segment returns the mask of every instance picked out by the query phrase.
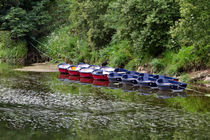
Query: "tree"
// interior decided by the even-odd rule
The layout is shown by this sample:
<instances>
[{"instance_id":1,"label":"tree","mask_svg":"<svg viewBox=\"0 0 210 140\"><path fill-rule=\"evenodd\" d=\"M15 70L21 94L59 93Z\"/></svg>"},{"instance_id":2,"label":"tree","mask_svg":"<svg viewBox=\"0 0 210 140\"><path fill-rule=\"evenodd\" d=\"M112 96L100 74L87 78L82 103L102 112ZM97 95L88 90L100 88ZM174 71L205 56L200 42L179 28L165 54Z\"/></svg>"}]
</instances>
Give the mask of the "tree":
<instances>
[{"instance_id":1,"label":"tree","mask_svg":"<svg viewBox=\"0 0 210 140\"><path fill-rule=\"evenodd\" d=\"M174 2L174 0L146 0L148 1L142 0L118 0L112 3L110 7L106 16L109 25L113 27L117 32L117 36L122 40L126 39L131 40L134 47L134 49L137 54L141 54L146 53L151 55L156 56L160 54L167 48L168 48L171 43L170 28L174 23L180 17L179 12L179 7L178 3Z\"/></svg>"},{"instance_id":2,"label":"tree","mask_svg":"<svg viewBox=\"0 0 210 140\"><path fill-rule=\"evenodd\" d=\"M89 46L93 49L97 49L101 48L109 43L114 32L115 31L111 28L105 26L104 16L106 13L108 7L111 0L79 0L81 1L76 0L72 0L71 7L71 13L70 17L74 25L74 27L80 37L87 38Z\"/></svg>"},{"instance_id":3,"label":"tree","mask_svg":"<svg viewBox=\"0 0 210 140\"><path fill-rule=\"evenodd\" d=\"M210 31L210 13L209 15L210 9L210 1L208 0L179 0L181 17L176 23L176 24L172 29L171 31L173 38L177 40L181 46L190 46L192 45L198 48L202 48L204 46L209 45Z\"/></svg>"},{"instance_id":4,"label":"tree","mask_svg":"<svg viewBox=\"0 0 210 140\"><path fill-rule=\"evenodd\" d=\"M10 31L12 39L18 39L30 36L38 36L46 32L44 26L49 22L51 18L47 10L47 8L50 4L50 0L37 0L39 1L33 0L2 0L0 4L1 9L0 12L0 17L1 15L0 22L0 29Z\"/></svg>"}]
</instances>

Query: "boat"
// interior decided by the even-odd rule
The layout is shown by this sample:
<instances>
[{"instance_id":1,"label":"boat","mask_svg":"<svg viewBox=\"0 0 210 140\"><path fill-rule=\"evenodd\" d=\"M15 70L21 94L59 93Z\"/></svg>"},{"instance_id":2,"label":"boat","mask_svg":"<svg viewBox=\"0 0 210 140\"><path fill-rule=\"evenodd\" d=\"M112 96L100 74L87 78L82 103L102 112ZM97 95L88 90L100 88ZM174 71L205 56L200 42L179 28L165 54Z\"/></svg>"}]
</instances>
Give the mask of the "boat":
<instances>
[{"instance_id":1,"label":"boat","mask_svg":"<svg viewBox=\"0 0 210 140\"><path fill-rule=\"evenodd\" d=\"M80 75L80 71L79 73L80 69L85 68L87 68L91 66L88 64L81 63L77 65L72 65L67 69L69 74L73 76L79 76Z\"/></svg>"},{"instance_id":2,"label":"boat","mask_svg":"<svg viewBox=\"0 0 210 140\"><path fill-rule=\"evenodd\" d=\"M137 81L140 87L149 87L153 89L157 89L156 81L157 79L150 76L143 76L142 78L142 76L138 78Z\"/></svg>"},{"instance_id":3,"label":"boat","mask_svg":"<svg viewBox=\"0 0 210 140\"><path fill-rule=\"evenodd\" d=\"M122 79L123 84L124 83L137 85L135 84L139 83L137 81L137 78L140 76L134 75L124 74L121 79Z\"/></svg>"},{"instance_id":4,"label":"boat","mask_svg":"<svg viewBox=\"0 0 210 140\"><path fill-rule=\"evenodd\" d=\"M69 74L70 75L75 76L79 76L79 69L81 68L76 65L73 65L71 66L67 69Z\"/></svg>"},{"instance_id":5,"label":"boat","mask_svg":"<svg viewBox=\"0 0 210 140\"><path fill-rule=\"evenodd\" d=\"M107 81L108 79L107 75L111 72L108 72L104 71L100 69L98 70L94 70L92 73L92 77L93 75L94 80L103 80Z\"/></svg>"},{"instance_id":6,"label":"boat","mask_svg":"<svg viewBox=\"0 0 210 140\"><path fill-rule=\"evenodd\" d=\"M57 65L58 68L60 73L63 73L68 74L68 70L67 69L72 65L64 63L61 63Z\"/></svg>"},{"instance_id":7,"label":"boat","mask_svg":"<svg viewBox=\"0 0 210 140\"><path fill-rule=\"evenodd\" d=\"M175 81L179 81L179 79L177 78L167 76L163 75L154 75L153 78L160 79L167 79Z\"/></svg>"},{"instance_id":8,"label":"boat","mask_svg":"<svg viewBox=\"0 0 210 140\"><path fill-rule=\"evenodd\" d=\"M99 69L107 72L114 72L115 68L106 66L104 66Z\"/></svg>"},{"instance_id":9,"label":"boat","mask_svg":"<svg viewBox=\"0 0 210 140\"><path fill-rule=\"evenodd\" d=\"M171 80L174 81L178 81L178 79L176 78L166 76L162 75L155 75L146 73L142 73L144 74L138 78L137 81L140 87L150 87L152 89L158 89L158 87L156 83L157 80L162 78L163 79Z\"/></svg>"},{"instance_id":10,"label":"boat","mask_svg":"<svg viewBox=\"0 0 210 140\"><path fill-rule=\"evenodd\" d=\"M131 75L139 76L143 76L145 74L134 71L127 71L126 74Z\"/></svg>"},{"instance_id":11,"label":"boat","mask_svg":"<svg viewBox=\"0 0 210 140\"><path fill-rule=\"evenodd\" d=\"M114 72L118 73L119 74L125 74L129 71L128 70L121 68L117 68L113 70L115 71Z\"/></svg>"},{"instance_id":12,"label":"boat","mask_svg":"<svg viewBox=\"0 0 210 140\"><path fill-rule=\"evenodd\" d=\"M109 74L115 70L114 68L110 67L109 67L104 66L104 67L99 68L101 69L94 70L92 73L92 77L93 75L94 80L103 80L108 81L108 74Z\"/></svg>"},{"instance_id":13,"label":"boat","mask_svg":"<svg viewBox=\"0 0 210 140\"><path fill-rule=\"evenodd\" d=\"M163 78L161 78L156 81L157 87L161 90L169 90L175 92L183 92L184 90L187 86L187 84L185 83L180 82L169 79Z\"/></svg>"},{"instance_id":14,"label":"boat","mask_svg":"<svg viewBox=\"0 0 210 140\"><path fill-rule=\"evenodd\" d=\"M86 68L82 68L79 70L80 76L81 77L90 77L88 78L93 77L92 72L95 70L97 70L101 68L98 66L92 65Z\"/></svg>"},{"instance_id":15,"label":"boat","mask_svg":"<svg viewBox=\"0 0 210 140\"><path fill-rule=\"evenodd\" d=\"M121 82L122 80L122 76L128 72L128 70L121 68L117 68L113 70L115 71L113 73L112 71L109 75L108 73L108 76L107 76L110 82Z\"/></svg>"},{"instance_id":16,"label":"boat","mask_svg":"<svg viewBox=\"0 0 210 140\"><path fill-rule=\"evenodd\" d=\"M122 76L125 74L123 73L111 72L113 73L108 74L108 76L107 76L110 82L121 82L122 80Z\"/></svg>"}]
</instances>

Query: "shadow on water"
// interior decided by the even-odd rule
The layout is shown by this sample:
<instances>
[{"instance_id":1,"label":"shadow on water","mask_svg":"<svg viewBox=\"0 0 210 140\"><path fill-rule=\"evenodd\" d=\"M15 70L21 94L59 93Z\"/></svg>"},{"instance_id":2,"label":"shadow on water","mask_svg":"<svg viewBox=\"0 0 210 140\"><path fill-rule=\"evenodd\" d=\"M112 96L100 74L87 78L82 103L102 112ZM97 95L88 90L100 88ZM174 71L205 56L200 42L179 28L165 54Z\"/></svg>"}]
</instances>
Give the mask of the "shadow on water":
<instances>
[{"instance_id":1,"label":"shadow on water","mask_svg":"<svg viewBox=\"0 0 210 140\"><path fill-rule=\"evenodd\" d=\"M93 81L93 79L81 79L77 77L72 77L61 75L57 73L34 73L9 71L9 66L2 71L0 66L0 133L0 139L64 139L199 139L209 139L210 135L209 131L210 127L210 117L209 108L210 98L193 92L177 93L162 92L157 90L145 89L128 85L98 81Z\"/></svg>"}]
</instances>

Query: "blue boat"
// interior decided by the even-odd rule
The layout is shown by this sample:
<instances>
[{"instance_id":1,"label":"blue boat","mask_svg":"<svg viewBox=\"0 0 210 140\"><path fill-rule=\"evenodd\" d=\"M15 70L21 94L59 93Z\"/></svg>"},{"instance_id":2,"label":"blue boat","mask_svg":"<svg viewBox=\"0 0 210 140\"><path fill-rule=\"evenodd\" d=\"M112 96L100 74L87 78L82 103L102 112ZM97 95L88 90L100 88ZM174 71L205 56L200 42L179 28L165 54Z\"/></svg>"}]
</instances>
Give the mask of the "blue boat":
<instances>
[{"instance_id":1,"label":"blue boat","mask_svg":"<svg viewBox=\"0 0 210 140\"><path fill-rule=\"evenodd\" d=\"M108 74L108 78L110 82L121 82L122 80L122 76L125 74L123 73L111 72L113 73Z\"/></svg>"},{"instance_id":2,"label":"blue boat","mask_svg":"<svg viewBox=\"0 0 210 140\"><path fill-rule=\"evenodd\" d=\"M167 76L163 75L154 75L154 78L159 79L166 79L175 81L179 81L179 79L177 78Z\"/></svg>"},{"instance_id":3,"label":"blue boat","mask_svg":"<svg viewBox=\"0 0 210 140\"><path fill-rule=\"evenodd\" d=\"M140 87L153 87L153 88L157 87L156 82L155 84L156 80L156 79L151 76L147 76L149 75L145 76L141 76L138 78L137 79L137 83L138 83Z\"/></svg>"},{"instance_id":4,"label":"blue boat","mask_svg":"<svg viewBox=\"0 0 210 140\"><path fill-rule=\"evenodd\" d=\"M122 79L122 82L128 84L132 84L136 85L138 83L137 80L137 78L140 76L134 75L124 74L126 75L123 75L121 79Z\"/></svg>"},{"instance_id":5,"label":"blue boat","mask_svg":"<svg viewBox=\"0 0 210 140\"><path fill-rule=\"evenodd\" d=\"M134 71L127 71L126 74L130 75L139 76L143 76L143 73L141 73Z\"/></svg>"},{"instance_id":6,"label":"blue boat","mask_svg":"<svg viewBox=\"0 0 210 140\"><path fill-rule=\"evenodd\" d=\"M115 72L118 73L122 73L125 74L129 71L128 70L121 68L117 68L113 71Z\"/></svg>"},{"instance_id":7,"label":"blue boat","mask_svg":"<svg viewBox=\"0 0 210 140\"><path fill-rule=\"evenodd\" d=\"M162 79L158 79L156 82L157 86L160 90L169 90L175 92L180 92L184 91L184 90L187 86L187 84L185 83L180 82L164 78L160 78Z\"/></svg>"}]
</instances>

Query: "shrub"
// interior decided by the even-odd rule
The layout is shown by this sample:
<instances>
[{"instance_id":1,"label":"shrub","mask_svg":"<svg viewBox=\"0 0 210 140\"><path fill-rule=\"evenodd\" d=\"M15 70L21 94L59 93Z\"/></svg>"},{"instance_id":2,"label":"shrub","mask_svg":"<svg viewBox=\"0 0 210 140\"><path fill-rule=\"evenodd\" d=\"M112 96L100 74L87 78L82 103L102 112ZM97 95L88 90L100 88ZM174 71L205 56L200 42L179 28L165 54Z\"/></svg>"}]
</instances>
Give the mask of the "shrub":
<instances>
[{"instance_id":1,"label":"shrub","mask_svg":"<svg viewBox=\"0 0 210 140\"><path fill-rule=\"evenodd\" d=\"M163 63L162 59L153 59L151 63L150 63L152 66L155 73L159 73L161 71L165 68L165 64Z\"/></svg>"},{"instance_id":2,"label":"shrub","mask_svg":"<svg viewBox=\"0 0 210 140\"><path fill-rule=\"evenodd\" d=\"M131 60L132 60L131 48L128 41L124 40L125 41L122 41L116 44L111 47L112 49L110 50L111 52L109 56L109 61L108 61L111 66L116 67L123 67Z\"/></svg>"}]
</instances>

